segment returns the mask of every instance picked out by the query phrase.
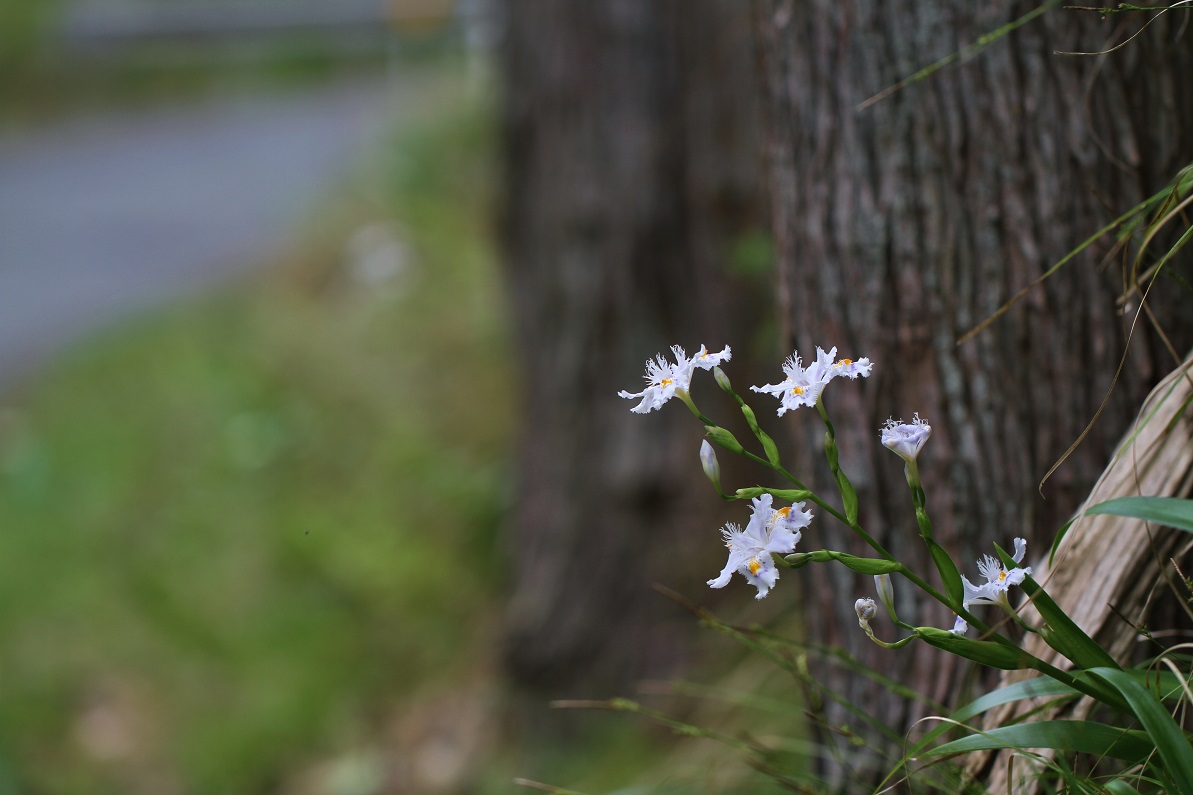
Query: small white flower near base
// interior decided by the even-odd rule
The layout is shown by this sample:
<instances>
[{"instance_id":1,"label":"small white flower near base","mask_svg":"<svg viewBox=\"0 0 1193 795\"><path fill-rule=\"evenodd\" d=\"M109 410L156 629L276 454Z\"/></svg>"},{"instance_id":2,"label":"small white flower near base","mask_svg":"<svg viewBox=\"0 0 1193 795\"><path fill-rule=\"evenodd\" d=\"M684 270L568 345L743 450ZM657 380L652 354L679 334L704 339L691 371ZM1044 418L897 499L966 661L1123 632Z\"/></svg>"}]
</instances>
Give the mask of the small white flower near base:
<instances>
[{"instance_id":1,"label":"small white flower near base","mask_svg":"<svg viewBox=\"0 0 1193 795\"><path fill-rule=\"evenodd\" d=\"M642 398L641 402L630 410L636 413L646 413L660 408L670 399L689 390L692 374L695 368L710 369L718 364L731 358L731 349L727 346L719 353L711 353L703 346L693 359L688 359L682 346L675 345L670 348L677 362L673 364L659 354L652 360L647 360L645 378L648 384L646 389L638 393L630 393L625 390L617 392L620 397L630 399Z\"/></svg>"},{"instance_id":2,"label":"small white flower near base","mask_svg":"<svg viewBox=\"0 0 1193 795\"><path fill-rule=\"evenodd\" d=\"M960 615L956 615L954 624L950 631L954 634L963 636L967 634L968 630L968 624Z\"/></svg>"},{"instance_id":3,"label":"small white flower near base","mask_svg":"<svg viewBox=\"0 0 1193 795\"><path fill-rule=\"evenodd\" d=\"M992 556L986 555L977 564L980 572L988 581L980 586L976 586L963 576L963 603L967 609L972 604L999 604L1009 611L1011 607L1009 602L1008 591L1010 587L1021 584L1031 573L1030 567L1008 569ZM1024 538L1015 538L1013 560L1016 564L1021 563L1025 556L1026 542Z\"/></svg>"},{"instance_id":4,"label":"small white flower near base","mask_svg":"<svg viewBox=\"0 0 1193 795\"><path fill-rule=\"evenodd\" d=\"M804 502L776 510L772 506L773 496L765 494L753 499L753 514L744 531L734 523L727 524L721 532L729 553L727 563L717 578L711 579L706 583L713 588L721 588L727 585L735 571L739 573L758 590L757 599L765 597L778 580L779 572L771 554L787 554L793 552L801 536L800 528L808 527L812 518L811 512L803 510Z\"/></svg>"},{"instance_id":5,"label":"small white flower near base","mask_svg":"<svg viewBox=\"0 0 1193 795\"><path fill-rule=\"evenodd\" d=\"M915 462L921 450L931 434L931 426L916 413L911 423L896 422L891 418L886 422L881 433L881 441L883 445L894 452L909 463Z\"/></svg>"},{"instance_id":6,"label":"small white flower near base","mask_svg":"<svg viewBox=\"0 0 1193 795\"><path fill-rule=\"evenodd\" d=\"M787 379L777 384L750 387L752 391L770 394L780 399L780 406L777 412L780 416L789 410L815 405L828 382L839 376L855 379L859 376L869 376L873 366L868 358L835 360L836 348L831 348L827 353L818 346L816 360L804 369L802 361L797 352L787 358L782 367Z\"/></svg>"}]
</instances>

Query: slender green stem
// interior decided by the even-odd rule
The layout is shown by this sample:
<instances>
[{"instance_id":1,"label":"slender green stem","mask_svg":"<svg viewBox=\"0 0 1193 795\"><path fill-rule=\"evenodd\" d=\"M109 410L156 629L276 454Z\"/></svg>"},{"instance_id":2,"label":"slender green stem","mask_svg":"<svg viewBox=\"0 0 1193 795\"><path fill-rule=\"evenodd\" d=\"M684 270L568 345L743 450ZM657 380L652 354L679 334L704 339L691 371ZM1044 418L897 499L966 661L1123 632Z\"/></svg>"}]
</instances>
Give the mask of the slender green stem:
<instances>
[{"instance_id":1,"label":"slender green stem","mask_svg":"<svg viewBox=\"0 0 1193 795\"><path fill-rule=\"evenodd\" d=\"M888 649L899 649L919 637L919 633L914 631L917 628L908 626L907 628L913 630L913 633L897 641L891 642L886 642L876 637L872 630L866 629L866 633L870 640L882 647Z\"/></svg>"}]
</instances>

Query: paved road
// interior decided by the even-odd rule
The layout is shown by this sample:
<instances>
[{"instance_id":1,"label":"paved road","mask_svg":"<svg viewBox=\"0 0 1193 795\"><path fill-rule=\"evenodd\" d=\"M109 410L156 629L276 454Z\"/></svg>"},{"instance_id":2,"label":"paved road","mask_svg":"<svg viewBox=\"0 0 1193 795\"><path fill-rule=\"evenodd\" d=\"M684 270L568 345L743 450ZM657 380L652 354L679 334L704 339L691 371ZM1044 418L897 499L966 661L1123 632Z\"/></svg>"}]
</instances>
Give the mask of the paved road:
<instances>
[{"instance_id":1,"label":"paved road","mask_svg":"<svg viewBox=\"0 0 1193 795\"><path fill-rule=\"evenodd\" d=\"M371 146L375 150L389 119L418 103L426 87L373 78L281 95L225 97L195 105L78 120L0 141L0 387L11 384L48 354L113 319L228 278L261 263L330 188L345 179Z\"/></svg>"}]
</instances>

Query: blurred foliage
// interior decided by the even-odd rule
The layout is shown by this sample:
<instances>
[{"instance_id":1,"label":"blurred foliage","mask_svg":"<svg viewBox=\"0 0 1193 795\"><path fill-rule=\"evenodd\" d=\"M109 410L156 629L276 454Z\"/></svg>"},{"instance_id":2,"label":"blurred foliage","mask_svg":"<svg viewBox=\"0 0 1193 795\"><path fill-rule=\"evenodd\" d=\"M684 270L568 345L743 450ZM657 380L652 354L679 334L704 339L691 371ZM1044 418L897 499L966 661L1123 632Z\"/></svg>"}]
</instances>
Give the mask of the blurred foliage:
<instances>
[{"instance_id":1,"label":"blurred foliage","mask_svg":"<svg viewBox=\"0 0 1193 795\"><path fill-rule=\"evenodd\" d=\"M591 792L760 793L779 789L733 751L707 739L670 744L671 731L621 715L584 713L566 736L535 737L508 711L494 659L507 566L498 532L507 499L507 459L518 387L513 382L491 219L497 181L491 111L476 95L464 106L440 96L432 120L401 130L376 172L381 192L327 204L278 262L256 278L99 334L0 402L0 793L253 793L510 792L514 775L532 775ZM791 712L800 710L800 693L781 673L745 666L711 688L672 684L660 695L630 694L726 732L756 736L785 753ZM733 266L759 273L770 246L762 237L743 239ZM710 659L733 660L732 645L719 638ZM452 61L415 53L411 58L450 70ZM147 76L166 87L189 72ZM199 69L196 85L220 78Z\"/></svg>"},{"instance_id":2,"label":"blurred foliage","mask_svg":"<svg viewBox=\"0 0 1193 795\"><path fill-rule=\"evenodd\" d=\"M427 31L379 26L370 39L347 44L338 39L334 30L298 29L262 34L249 30L236 34L189 37L165 34L159 37L147 35L112 41L70 40L66 0L0 0L0 125L23 125L88 109L110 110L112 106L176 101L206 94L306 84L351 76L446 64L459 59L464 49L459 30L448 17L438 19ZM153 2L140 4L149 9Z\"/></svg>"},{"instance_id":3,"label":"blurred foliage","mask_svg":"<svg viewBox=\"0 0 1193 795\"><path fill-rule=\"evenodd\" d=\"M45 51L49 27L56 21L62 5L62 0L0 0L0 67L7 73L27 70Z\"/></svg>"},{"instance_id":4,"label":"blurred foliage","mask_svg":"<svg viewBox=\"0 0 1193 795\"><path fill-rule=\"evenodd\" d=\"M0 405L0 791L71 793L307 791L296 782L318 758L359 750L366 772L336 774L358 782L384 778L384 766L366 754L379 735L400 731L405 702L414 688L449 690L482 677L502 568L495 540L504 501L504 452L511 424L511 388L487 211L492 181L487 116L476 109L451 115L396 142L388 204L330 208L290 256L263 277L101 335ZM343 250L345 234L380 213L390 253L388 269L370 271ZM315 791L371 791L327 786Z\"/></svg>"}]
</instances>

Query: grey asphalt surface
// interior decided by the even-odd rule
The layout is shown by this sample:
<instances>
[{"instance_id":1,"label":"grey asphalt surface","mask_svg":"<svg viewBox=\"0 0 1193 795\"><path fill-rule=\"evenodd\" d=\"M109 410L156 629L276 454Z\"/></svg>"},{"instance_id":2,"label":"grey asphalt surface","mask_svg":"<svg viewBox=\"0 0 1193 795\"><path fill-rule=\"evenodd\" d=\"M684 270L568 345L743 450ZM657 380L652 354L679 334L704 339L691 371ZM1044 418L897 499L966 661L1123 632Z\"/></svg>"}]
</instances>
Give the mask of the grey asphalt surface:
<instances>
[{"instance_id":1,"label":"grey asphalt surface","mask_svg":"<svg viewBox=\"0 0 1193 795\"><path fill-rule=\"evenodd\" d=\"M389 122L420 93L396 80L375 77L283 94L224 96L187 105L64 121L49 128L0 139L0 391L16 383L56 350L122 317L219 283L260 265L335 186L344 184L370 151L377 152Z\"/></svg>"}]
</instances>

